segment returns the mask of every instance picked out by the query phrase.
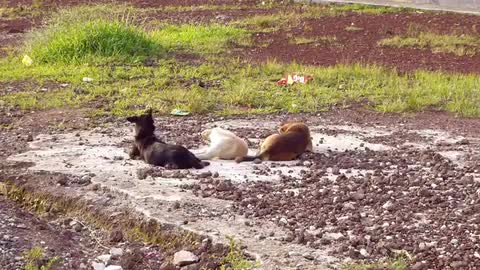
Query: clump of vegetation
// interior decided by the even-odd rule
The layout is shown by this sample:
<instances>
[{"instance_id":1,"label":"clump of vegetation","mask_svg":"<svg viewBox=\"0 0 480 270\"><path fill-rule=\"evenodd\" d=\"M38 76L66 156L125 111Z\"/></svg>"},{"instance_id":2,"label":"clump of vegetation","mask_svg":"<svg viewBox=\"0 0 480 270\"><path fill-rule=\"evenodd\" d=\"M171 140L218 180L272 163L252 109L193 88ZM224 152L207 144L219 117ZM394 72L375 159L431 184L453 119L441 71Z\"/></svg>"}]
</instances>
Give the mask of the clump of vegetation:
<instances>
[{"instance_id":1,"label":"clump of vegetation","mask_svg":"<svg viewBox=\"0 0 480 270\"><path fill-rule=\"evenodd\" d=\"M452 53L458 56L466 56L464 55L472 56L478 53L480 49L480 37L478 36L464 34L460 35L437 34L432 32L421 32L403 36L396 36L379 41L379 46L402 48L410 47L411 48L430 49L435 53Z\"/></svg>"},{"instance_id":2,"label":"clump of vegetation","mask_svg":"<svg viewBox=\"0 0 480 270\"><path fill-rule=\"evenodd\" d=\"M411 261L410 255L406 253L400 253L394 258L390 258L382 259L376 262L371 263L365 262L360 262L350 263L343 265L342 270L376 270L380 269L387 270L408 270L410 265Z\"/></svg>"},{"instance_id":3,"label":"clump of vegetation","mask_svg":"<svg viewBox=\"0 0 480 270\"><path fill-rule=\"evenodd\" d=\"M411 9L398 7L393 7L374 5L368 5L355 3L353 4L352 4L331 5L331 10L335 12L335 13L344 12L352 12L365 13L374 14L395 13L408 11Z\"/></svg>"},{"instance_id":4,"label":"clump of vegetation","mask_svg":"<svg viewBox=\"0 0 480 270\"><path fill-rule=\"evenodd\" d=\"M44 251L42 248L35 246L30 250L26 252L25 252L24 256L27 262L27 263L23 269L26 270L51 270L55 263L59 262L59 257L54 257L49 259L45 257Z\"/></svg>"},{"instance_id":5,"label":"clump of vegetation","mask_svg":"<svg viewBox=\"0 0 480 270\"><path fill-rule=\"evenodd\" d=\"M303 37L295 37L290 39L289 42L293 44L301 45L306 44L310 44L318 46L321 45L328 45L336 43L336 39L337 40L335 36L318 36L316 37L311 38Z\"/></svg>"},{"instance_id":6,"label":"clump of vegetation","mask_svg":"<svg viewBox=\"0 0 480 270\"><path fill-rule=\"evenodd\" d=\"M223 261L222 265L220 269L223 270L246 270L254 268L260 266L258 262L255 262L246 258L237 243L233 237L228 237L229 243L229 251Z\"/></svg>"},{"instance_id":7,"label":"clump of vegetation","mask_svg":"<svg viewBox=\"0 0 480 270\"><path fill-rule=\"evenodd\" d=\"M363 31L363 28L352 25L345 27L345 30L349 32L356 32Z\"/></svg>"},{"instance_id":8,"label":"clump of vegetation","mask_svg":"<svg viewBox=\"0 0 480 270\"><path fill-rule=\"evenodd\" d=\"M50 24L45 28L34 33L28 43L28 52L35 62L46 63L92 63L108 61L115 62L124 62L133 63L142 61L150 57L157 55L161 52L161 47L141 29L135 26L119 20L109 20L102 18L93 20L73 23L62 21L56 23Z\"/></svg>"},{"instance_id":9,"label":"clump of vegetation","mask_svg":"<svg viewBox=\"0 0 480 270\"><path fill-rule=\"evenodd\" d=\"M34 63L92 64L103 63L138 63L150 59L159 59L166 50L185 50L196 53L216 53L224 51L231 43L238 43L247 44L249 35L245 29L222 25L176 25L164 24L157 30L158 26L147 25L139 16L139 11L127 6L101 6L82 6L60 11L48 21L46 27L34 30L27 41L25 52L33 59ZM154 31L146 31L147 26Z\"/></svg>"},{"instance_id":10,"label":"clump of vegetation","mask_svg":"<svg viewBox=\"0 0 480 270\"><path fill-rule=\"evenodd\" d=\"M160 29L152 33L153 38L160 44L167 49L172 50L188 50L189 52L204 53L216 53L224 51L231 43L244 43L248 42L248 32L244 29L217 24L203 25L183 24L185 25L167 25Z\"/></svg>"}]
</instances>

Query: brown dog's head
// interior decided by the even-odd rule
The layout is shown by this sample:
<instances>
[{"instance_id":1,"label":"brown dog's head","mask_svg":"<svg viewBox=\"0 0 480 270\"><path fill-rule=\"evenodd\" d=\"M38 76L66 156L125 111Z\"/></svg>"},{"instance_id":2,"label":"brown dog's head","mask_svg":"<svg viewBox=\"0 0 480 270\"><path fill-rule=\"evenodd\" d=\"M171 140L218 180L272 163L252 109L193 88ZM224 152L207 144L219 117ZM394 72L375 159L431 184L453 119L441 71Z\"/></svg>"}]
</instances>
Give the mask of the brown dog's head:
<instances>
[{"instance_id":1,"label":"brown dog's head","mask_svg":"<svg viewBox=\"0 0 480 270\"><path fill-rule=\"evenodd\" d=\"M135 137L139 138L147 136L153 135L155 130L154 121L152 115L152 109L149 109L146 113L142 115L136 116L127 117L126 119L128 122L135 123L135 129L136 133Z\"/></svg>"},{"instance_id":2,"label":"brown dog's head","mask_svg":"<svg viewBox=\"0 0 480 270\"><path fill-rule=\"evenodd\" d=\"M278 130L280 134L290 132L297 132L306 134L308 137L308 144L306 150L311 152L312 151L313 151L312 137L310 136L310 132L308 126L302 122L289 122L282 124Z\"/></svg>"}]
</instances>

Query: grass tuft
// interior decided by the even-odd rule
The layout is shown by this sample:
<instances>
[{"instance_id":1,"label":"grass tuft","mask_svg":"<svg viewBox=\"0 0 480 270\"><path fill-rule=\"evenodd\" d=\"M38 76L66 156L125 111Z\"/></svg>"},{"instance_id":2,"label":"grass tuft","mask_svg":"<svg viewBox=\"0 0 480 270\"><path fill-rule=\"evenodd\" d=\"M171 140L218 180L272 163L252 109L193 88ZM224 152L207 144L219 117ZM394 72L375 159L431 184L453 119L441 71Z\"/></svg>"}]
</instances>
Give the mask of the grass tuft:
<instances>
[{"instance_id":1,"label":"grass tuft","mask_svg":"<svg viewBox=\"0 0 480 270\"><path fill-rule=\"evenodd\" d=\"M46 63L87 63L110 62L137 63L161 53L161 47L150 38L145 32L134 26L118 21L97 20L83 23L51 25L35 34L29 43L29 53L35 62Z\"/></svg>"},{"instance_id":2,"label":"grass tuft","mask_svg":"<svg viewBox=\"0 0 480 270\"><path fill-rule=\"evenodd\" d=\"M26 270L49 270L59 261L59 257L54 257L50 259L45 258L44 250L42 248L35 246L30 250L26 252L25 252L24 256L27 261L27 263L23 269Z\"/></svg>"},{"instance_id":3,"label":"grass tuft","mask_svg":"<svg viewBox=\"0 0 480 270\"><path fill-rule=\"evenodd\" d=\"M392 13L405 12L411 10L407 8L397 7L391 7L374 5L370 5L354 3L355 4L351 4L331 5L331 10L336 13L345 12L354 12L361 13L378 14Z\"/></svg>"},{"instance_id":4,"label":"grass tuft","mask_svg":"<svg viewBox=\"0 0 480 270\"><path fill-rule=\"evenodd\" d=\"M230 26L213 24L209 25L195 25L186 24L182 25L167 25L161 29L153 32L152 37L165 48L171 50L186 50L190 52L201 53L217 53L225 51L228 46L232 43L243 43L248 42L248 34L246 30Z\"/></svg>"},{"instance_id":5,"label":"grass tuft","mask_svg":"<svg viewBox=\"0 0 480 270\"><path fill-rule=\"evenodd\" d=\"M420 32L412 35L400 36L396 36L379 41L379 46L402 48L412 48L429 49L435 53L451 53L460 56L472 56L477 54L480 49L480 37L471 35L450 35L438 34L430 32Z\"/></svg>"},{"instance_id":6,"label":"grass tuft","mask_svg":"<svg viewBox=\"0 0 480 270\"><path fill-rule=\"evenodd\" d=\"M328 45L335 44L337 40L335 36L318 36L313 38L301 37L295 37L290 39L289 42L292 44L302 45L306 44L310 44L315 46Z\"/></svg>"}]
</instances>

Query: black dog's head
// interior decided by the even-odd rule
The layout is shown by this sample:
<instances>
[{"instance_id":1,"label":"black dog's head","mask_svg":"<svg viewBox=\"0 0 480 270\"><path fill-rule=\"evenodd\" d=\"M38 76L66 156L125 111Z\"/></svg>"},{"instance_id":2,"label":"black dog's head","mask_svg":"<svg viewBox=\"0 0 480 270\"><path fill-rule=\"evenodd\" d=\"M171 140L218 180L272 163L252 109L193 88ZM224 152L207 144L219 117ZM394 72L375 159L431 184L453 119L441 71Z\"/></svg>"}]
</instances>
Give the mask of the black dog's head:
<instances>
[{"instance_id":1,"label":"black dog's head","mask_svg":"<svg viewBox=\"0 0 480 270\"><path fill-rule=\"evenodd\" d=\"M144 137L153 135L155 130L154 121L152 115L152 109L150 109L144 114L139 116L135 116L127 117L126 120L132 123L135 123L136 138L142 138Z\"/></svg>"}]
</instances>

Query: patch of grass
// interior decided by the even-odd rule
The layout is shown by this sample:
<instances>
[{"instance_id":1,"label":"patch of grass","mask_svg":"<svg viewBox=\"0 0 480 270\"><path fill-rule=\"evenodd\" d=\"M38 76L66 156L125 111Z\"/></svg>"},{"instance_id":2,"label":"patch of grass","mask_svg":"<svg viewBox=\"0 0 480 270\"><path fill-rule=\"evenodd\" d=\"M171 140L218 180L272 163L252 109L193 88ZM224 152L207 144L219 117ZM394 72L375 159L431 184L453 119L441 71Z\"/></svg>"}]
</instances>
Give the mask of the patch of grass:
<instances>
[{"instance_id":1,"label":"patch of grass","mask_svg":"<svg viewBox=\"0 0 480 270\"><path fill-rule=\"evenodd\" d=\"M349 32L356 32L363 31L363 28L352 25L345 27L345 30Z\"/></svg>"},{"instance_id":2,"label":"patch of grass","mask_svg":"<svg viewBox=\"0 0 480 270\"><path fill-rule=\"evenodd\" d=\"M261 266L258 262L251 261L246 258L237 243L233 237L228 237L229 242L228 247L229 245L229 251L224 259L220 270L246 270Z\"/></svg>"},{"instance_id":3,"label":"patch of grass","mask_svg":"<svg viewBox=\"0 0 480 270\"><path fill-rule=\"evenodd\" d=\"M295 37L290 39L289 42L292 44L302 45L305 44L310 44L318 46L321 45L326 45L335 44L337 40L335 36L320 36L311 38L303 37Z\"/></svg>"},{"instance_id":4,"label":"patch of grass","mask_svg":"<svg viewBox=\"0 0 480 270\"><path fill-rule=\"evenodd\" d=\"M110 62L137 63L161 53L161 47L156 43L142 30L132 25L129 25L120 21L109 21L100 19L95 21L89 21L81 23L55 25L53 24L35 34L29 42L28 49L28 53L33 58L35 62L46 63L89 63Z\"/></svg>"},{"instance_id":5,"label":"patch of grass","mask_svg":"<svg viewBox=\"0 0 480 270\"><path fill-rule=\"evenodd\" d=\"M390 7L384 6L368 5L355 3L353 4L331 5L331 10L336 13L343 12L355 12L362 13L377 14L394 13L410 11L412 9L404 8Z\"/></svg>"},{"instance_id":6,"label":"patch of grass","mask_svg":"<svg viewBox=\"0 0 480 270\"><path fill-rule=\"evenodd\" d=\"M254 31L261 32L270 32L275 31L289 24L290 28L297 23L295 22L299 20L294 12L279 12L281 13L266 15L258 15L250 17L247 17L241 20L232 23L233 25L237 25Z\"/></svg>"},{"instance_id":7,"label":"patch of grass","mask_svg":"<svg viewBox=\"0 0 480 270\"><path fill-rule=\"evenodd\" d=\"M216 57L206 57L202 64L194 66L172 60L160 60L157 66L94 66L87 67L83 65L42 65L26 67L14 61L0 61L0 81L10 81L8 85L15 85L15 81L33 80L38 82L25 85L23 92L13 92L0 97L4 107L17 106L25 110L68 107L95 107L94 115L107 114L123 116L139 112L147 106L151 107L161 114L167 114L174 108L184 109L196 114L208 113L227 114L250 113L291 112L312 112L326 110L333 106L341 107L361 103L368 107L381 112L415 112L431 109L438 109L450 111L462 116L480 117L480 77L475 75L464 75L422 71L408 74L398 74L394 71L373 66L351 65L339 65L331 67L319 67L294 64L281 64L273 62L253 66L240 60ZM296 84L283 87L276 85L276 80L291 72L313 76L313 80L306 84ZM70 83L67 87L52 88L47 92L38 91L42 86L42 82ZM82 82L83 75L95 80L91 82Z\"/></svg>"},{"instance_id":8,"label":"patch of grass","mask_svg":"<svg viewBox=\"0 0 480 270\"><path fill-rule=\"evenodd\" d=\"M41 10L31 7L33 6L29 6L19 5L21 6L13 7L1 7L0 10L0 18L7 19L13 19L31 17L38 16L42 14Z\"/></svg>"},{"instance_id":9,"label":"patch of grass","mask_svg":"<svg viewBox=\"0 0 480 270\"><path fill-rule=\"evenodd\" d=\"M399 255L395 258L384 259L377 262L370 263L364 262L359 262L349 263L342 266L342 270L375 270L379 269L388 270L409 270L410 259L404 256Z\"/></svg>"},{"instance_id":10,"label":"patch of grass","mask_svg":"<svg viewBox=\"0 0 480 270\"><path fill-rule=\"evenodd\" d=\"M231 26L219 25L215 24L209 25L195 25L185 24L183 25L167 25L152 33L153 39L167 49L174 50L184 50L197 53L218 53L224 51L232 43L245 43L249 36L246 30Z\"/></svg>"},{"instance_id":11,"label":"patch of grass","mask_svg":"<svg viewBox=\"0 0 480 270\"><path fill-rule=\"evenodd\" d=\"M26 270L51 270L55 263L59 262L59 257L54 257L49 259L45 257L44 251L42 248L35 246L30 250L26 252L25 252L24 256L27 262L27 263L23 269Z\"/></svg>"},{"instance_id":12,"label":"patch of grass","mask_svg":"<svg viewBox=\"0 0 480 270\"><path fill-rule=\"evenodd\" d=\"M451 53L460 56L466 56L464 55L472 56L476 54L480 51L480 36L468 35L454 35L438 34L430 32L422 32L418 33L411 33L410 35L402 36L396 36L384 39L378 42L379 46L402 48L412 48L429 49L435 53Z\"/></svg>"}]
</instances>

